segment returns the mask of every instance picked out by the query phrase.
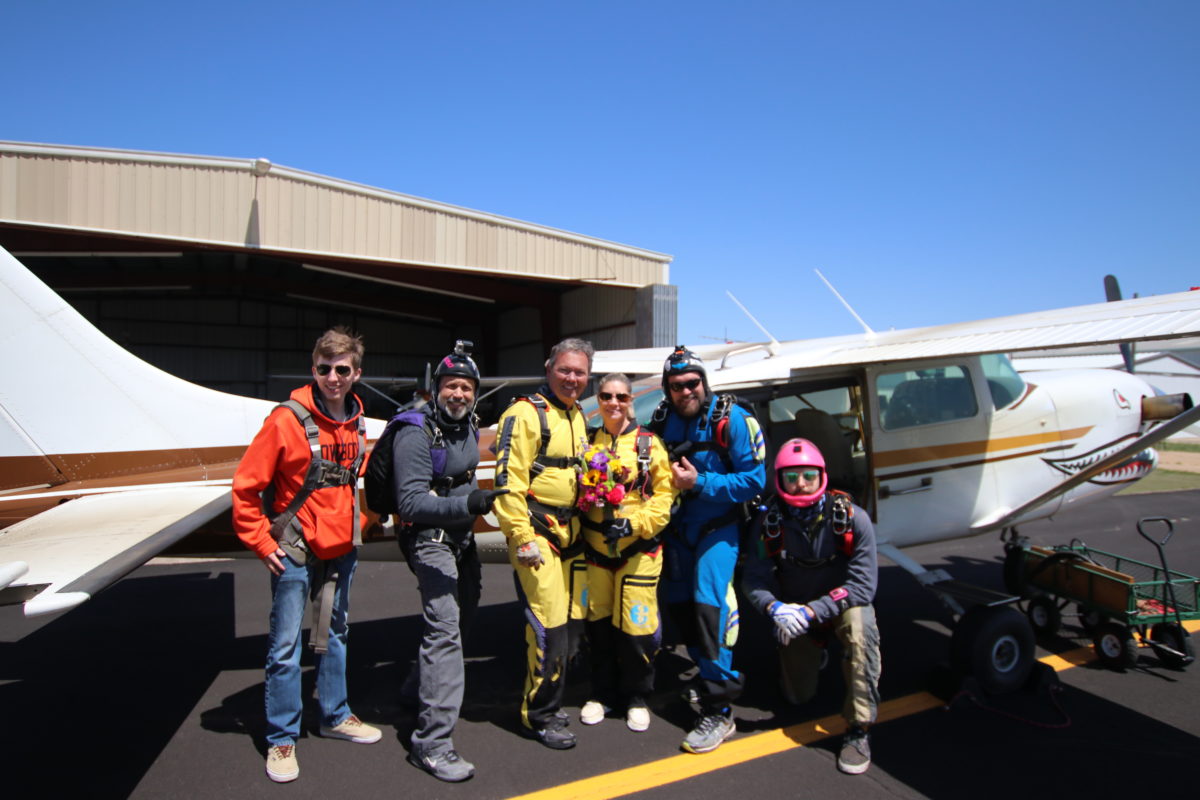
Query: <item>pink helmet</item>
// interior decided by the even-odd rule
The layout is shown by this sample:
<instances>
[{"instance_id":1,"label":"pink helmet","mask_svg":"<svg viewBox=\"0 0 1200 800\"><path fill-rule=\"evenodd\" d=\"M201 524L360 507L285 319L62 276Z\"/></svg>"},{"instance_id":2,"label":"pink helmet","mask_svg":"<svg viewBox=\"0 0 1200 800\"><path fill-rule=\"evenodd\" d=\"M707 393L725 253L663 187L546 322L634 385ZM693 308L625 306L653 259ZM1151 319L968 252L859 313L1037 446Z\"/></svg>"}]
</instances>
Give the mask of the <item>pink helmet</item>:
<instances>
[{"instance_id":1,"label":"pink helmet","mask_svg":"<svg viewBox=\"0 0 1200 800\"><path fill-rule=\"evenodd\" d=\"M820 451L811 441L801 438L793 438L784 443L779 450L774 461L776 491L781 499L788 504L795 507L809 507L818 501L826 490L828 480L824 459ZM811 494L792 495L787 493L781 475L782 471L801 469L807 467L819 468L821 472L820 484L817 490Z\"/></svg>"}]
</instances>

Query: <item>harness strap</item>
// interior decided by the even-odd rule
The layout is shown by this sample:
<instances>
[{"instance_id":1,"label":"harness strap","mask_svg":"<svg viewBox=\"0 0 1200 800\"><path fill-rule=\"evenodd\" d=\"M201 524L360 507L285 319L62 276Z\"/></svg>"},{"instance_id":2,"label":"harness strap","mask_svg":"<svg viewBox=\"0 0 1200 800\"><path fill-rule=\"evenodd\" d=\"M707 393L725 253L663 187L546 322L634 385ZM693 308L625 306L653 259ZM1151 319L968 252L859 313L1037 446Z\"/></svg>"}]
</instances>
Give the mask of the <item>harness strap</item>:
<instances>
[{"instance_id":1,"label":"harness strap","mask_svg":"<svg viewBox=\"0 0 1200 800\"><path fill-rule=\"evenodd\" d=\"M601 553L585 542L583 549L584 555L588 562L609 570L619 569L633 556L640 553L653 552L661 547L661 539L656 536L649 539L640 538L635 540L630 546L622 550L615 556L609 556Z\"/></svg>"},{"instance_id":2,"label":"harness strap","mask_svg":"<svg viewBox=\"0 0 1200 800\"><path fill-rule=\"evenodd\" d=\"M322 654L328 652L329 629L330 629L338 571L332 568L331 562L317 559L311 576L310 595L312 612L311 633L309 645L315 653Z\"/></svg>"}]
</instances>

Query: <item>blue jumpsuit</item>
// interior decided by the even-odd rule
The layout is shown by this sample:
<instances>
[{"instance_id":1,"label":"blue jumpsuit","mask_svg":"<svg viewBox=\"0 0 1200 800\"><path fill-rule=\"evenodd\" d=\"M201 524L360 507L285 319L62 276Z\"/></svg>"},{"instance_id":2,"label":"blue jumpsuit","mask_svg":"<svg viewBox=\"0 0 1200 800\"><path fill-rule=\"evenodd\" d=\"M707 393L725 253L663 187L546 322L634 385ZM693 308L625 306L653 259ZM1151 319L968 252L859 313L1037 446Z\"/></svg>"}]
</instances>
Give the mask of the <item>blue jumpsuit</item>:
<instances>
[{"instance_id":1,"label":"blue jumpsuit","mask_svg":"<svg viewBox=\"0 0 1200 800\"><path fill-rule=\"evenodd\" d=\"M694 443L685 456L699 472L694 488L681 495L682 502L664 538L666 549L666 599L669 612L679 628L691 658L699 667L701 707L705 713L722 712L741 693L743 678L732 666L732 649L738 634L738 611L733 582L739 544L740 504L760 494L765 486L765 450L761 428L751 415L735 404L731 407L728 420L728 450L724 455L715 442L714 401L710 397L697 415L688 420L669 410L660 433L670 450L685 441Z\"/></svg>"}]
</instances>

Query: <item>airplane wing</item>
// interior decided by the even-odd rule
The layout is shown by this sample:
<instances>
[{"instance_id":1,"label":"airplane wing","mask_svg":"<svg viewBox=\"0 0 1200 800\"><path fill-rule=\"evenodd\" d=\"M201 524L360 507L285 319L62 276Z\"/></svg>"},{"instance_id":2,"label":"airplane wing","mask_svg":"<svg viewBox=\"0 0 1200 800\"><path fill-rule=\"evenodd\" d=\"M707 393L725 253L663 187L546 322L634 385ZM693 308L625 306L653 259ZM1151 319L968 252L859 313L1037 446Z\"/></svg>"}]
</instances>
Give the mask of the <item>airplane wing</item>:
<instances>
[{"instance_id":1,"label":"airplane wing","mask_svg":"<svg viewBox=\"0 0 1200 800\"><path fill-rule=\"evenodd\" d=\"M70 500L0 531L0 604L23 603L26 617L72 609L232 505L229 485L199 485L162 488L148 487L130 491L88 495Z\"/></svg>"},{"instance_id":2,"label":"airplane wing","mask_svg":"<svg viewBox=\"0 0 1200 800\"><path fill-rule=\"evenodd\" d=\"M1200 331L1200 291L1192 291L931 327L781 343L778 356L768 357L764 343L755 351L730 352L724 362L709 366L710 382L730 386L758 381L787 378L796 370L849 365L892 362L1001 352L1009 353L1050 348L1065 348L1135 341L1166 340L1196 336Z\"/></svg>"},{"instance_id":3,"label":"airplane wing","mask_svg":"<svg viewBox=\"0 0 1200 800\"><path fill-rule=\"evenodd\" d=\"M1000 352L1008 353L1036 350L1183 338L1200 335L1200 290L920 328L781 342L776 356L769 355L767 343L735 343L691 348L706 362L711 382L731 386L746 382L787 378L793 370ZM671 347L596 352L592 372L622 371L631 374L659 374Z\"/></svg>"}]
</instances>

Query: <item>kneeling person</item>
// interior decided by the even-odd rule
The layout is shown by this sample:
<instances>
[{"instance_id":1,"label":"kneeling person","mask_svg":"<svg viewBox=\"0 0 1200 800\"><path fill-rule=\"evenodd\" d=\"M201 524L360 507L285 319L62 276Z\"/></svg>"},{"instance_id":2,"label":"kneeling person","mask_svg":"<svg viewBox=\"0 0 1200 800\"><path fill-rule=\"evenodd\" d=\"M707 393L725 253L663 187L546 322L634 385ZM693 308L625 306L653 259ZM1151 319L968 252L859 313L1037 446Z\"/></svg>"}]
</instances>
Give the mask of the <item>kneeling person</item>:
<instances>
[{"instance_id":1,"label":"kneeling person","mask_svg":"<svg viewBox=\"0 0 1200 800\"><path fill-rule=\"evenodd\" d=\"M872 604L877 586L877 559L874 529L867 513L842 492L828 491L824 457L810 441L796 438L784 443L775 459L775 495L771 497L751 528L751 539L756 545L745 565L741 587L754 606L772 618L780 650L782 692L789 703L806 703L815 693L826 638L831 630L843 644L843 671L848 691L842 713L849 726L838 759L838 768L852 775L866 771L870 763L867 730L876 718L879 699L878 682L881 670L879 636Z\"/></svg>"}]
</instances>

